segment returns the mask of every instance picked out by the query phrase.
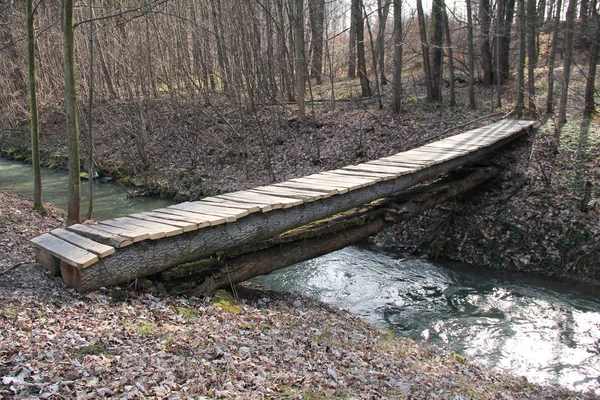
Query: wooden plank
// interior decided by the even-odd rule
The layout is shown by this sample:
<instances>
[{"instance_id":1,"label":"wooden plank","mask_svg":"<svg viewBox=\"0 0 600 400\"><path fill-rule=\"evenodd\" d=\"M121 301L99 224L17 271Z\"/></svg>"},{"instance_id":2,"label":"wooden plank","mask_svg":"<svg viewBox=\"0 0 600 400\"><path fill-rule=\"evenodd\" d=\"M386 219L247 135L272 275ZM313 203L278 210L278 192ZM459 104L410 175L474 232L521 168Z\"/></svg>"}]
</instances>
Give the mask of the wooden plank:
<instances>
[{"instance_id":1,"label":"wooden plank","mask_svg":"<svg viewBox=\"0 0 600 400\"><path fill-rule=\"evenodd\" d=\"M446 155L464 155L469 153L470 151L468 150L448 148L444 148L444 149L439 148L428 145L424 146L414 149L423 152L430 152L435 154ZM472 149L470 150L474 150L476 149Z\"/></svg>"},{"instance_id":2,"label":"wooden plank","mask_svg":"<svg viewBox=\"0 0 600 400\"><path fill-rule=\"evenodd\" d=\"M92 240L88 238L63 228L59 228L51 231L50 234L79 247L89 252L96 254L100 258L102 258L115 253L115 248Z\"/></svg>"},{"instance_id":3,"label":"wooden plank","mask_svg":"<svg viewBox=\"0 0 600 400\"><path fill-rule=\"evenodd\" d=\"M288 182L290 182L302 184L306 185L306 188L313 188L329 190L331 189L336 191L341 194L346 193L351 190L349 188L356 186L351 184L345 184L341 183L339 184L323 180L316 178L312 177L310 178L303 178L293 179ZM283 181L282 184L286 184Z\"/></svg>"},{"instance_id":4,"label":"wooden plank","mask_svg":"<svg viewBox=\"0 0 600 400\"><path fill-rule=\"evenodd\" d=\"M144 212L143 214L154 218L163 219L171 221L178 221L187 224L194 224L198 230L199 229L205 227L210 226L210 221L204 219L199 221L198 218L194 219L191 219L185 216L167 213L161 212L158 210L148 212Z\"/></svg>"},{"instance_id":5,"label":"wooden plank","mask_svg":"<svg viewBox=\"0 0 600 400\"><path fill-rule=\"evenodd\" d=\"M186 202L178 204L166 207L180 210L198 213L226 217L228 222L232 222L242 217L249 215L249 211L241 209L234 209L218 206L213 206L206 204L202 204L198 202Z\"/></svg>"},{"instance_id":6,"label":"wooden plank","mask_svg":"<svg viewBox=\"0 0 600 400\"><path fill-rule=\"evenodd\" d=\"M330 174L325 172L323 172L316 175L317 179L322 179L330 181L338 182L342 182L355 183L360 185L363 187L369 186L375 184L378 180L374 178L353 176L342 176L334 174Z\"/></svg>"},{"instance_id":7,"label":"wooden plank","mask_svg":"<svg viewBox=\"0 0 600 400\"><path fill-rule=\"evenodd\" d=\"M139 227L143 229L150 230L150 232L155 232L162 233L166 237L170 237L184 233L182 228L160 222L160 223L142 220L142 219L133 218L129 216L118 218L114 220L116 220Z\"/></svg>"},{"instance_id":8,"label":"wooden plank","mask_svg":"<svg viewBox=\"0 0 600 400\"><path fill-rule=\"evenodd\" d=\"M403 167L415 170L416 171L427 167L430 164L424 161L411 160L404 158L392 156L380 159L369 162L366 164L383 165L390 165Z\"/></svg>"},{"instance_id":9,"label":"wooden plank","mask_svg":"<svg viewBox=\"0 0 600 400\"><path fill-rule=\"evenodd\" d=\"M323 192L312 191L307 189L302 189L290 188L278 186L262 186L249 190L255 192L262 194L273 195L279 197L289 197L303 200L305 202L310 202L315 201L319 199L326 198L331 196L329 193Z\"/></svg>"},{"instance_id":10,"label":"wooden plank","mask_svg":"<svg viewBox=\"0 0 600 400\"><path fill-rule=\"evenodd\" d=\"M190 212L176 209L172 208L162 208L154 210L153 212L170 214L179 216L184 217L189 221L199 223L197 224L208 222L209 226L213 226L222 224L227 222L227 218L219 216L204 214Z\"/></svg>"},{"instance_id":11,"label":"wooden plank","mask_svg":"<svg viewBox=\"0 0 600 400\"><path fill-rule=\"evenodd\" d=\"M132 234L145 235L149 239L154 240L166 237L165 233L138 226L131 223L127 221L123 221L121 217L116 219L111 219L107 220L99 221L98 225L102 228L107 227L111 227L131 230Z\"/></svg>"},{"instance_id":12,"label":"wooden plank","mask_svg":"<svg viewBox=\"0 0 600 400\"><path fill-rule=\"evenodd\" d=\"M129 217L151 222L165 224L181 228L185 232L193 231L198 229L198 225L192 222L188 222L184 221L171 219L167 217L163 213L164 217L158 217L144 213L137 213L129 215Z\"/></svg>"},{"instance_id":13,"label":"wooden plank","mask_svg":"<svg viewBox=\"0 0 600 400\"><path fill-rule=\"evenodd\" d=\"M46 233L31 240L37 247L67 263L82 269L90 266L99 260L98 256L59 238L53 235Z\"/></svg>"},{"instance_id":14,"label":"wooden plank","mask_svg":"<svg viewBox=\"0 0 600 400\"><path fill-rule=\"evenodd\" d=\"M239 201L256 202L267 202L272 205L273 209L280 208L288 208L296 206L302 204L304 200L283 197L279 197L271 195L265 195L248 191L241 191L224 194L218 197L230 199L234 199Z\"/></svg>"},{"instance_id":15,"label":"wooden plank","mask_svg":"<svg viewBox=\"0 0 600 400\"><path fill-rule=\"evenodd\" d=\"M270 204L266 204L255 202L247 202L247 203L232 199L224 199L217 197L208 197L202 200L211 203L220 205L224 207L238 208L237 205L246 205L251 208L247 211L253 212L254 208L258 208L258 210L264 212L269 212L274 208Z\"/></svg>"},{"instance_id":16,"label":"wooden plank","mask_svg":"<svg viewBox=\"0 0 600 400\"><path fill-rule=\"evenodd\" d=\"M305 177L306 178L295 179L292 181L303 182L309 184L309 185L314 183L315 187L334 188L334 189L350 191L358 189L362 187L369 186L371 182L367 185L365 180L361 181L357 179L353 179L339 178L324 176L319 174L315 174Z\"/></svg>"},{"instance_id":17,"label":"wooden plank","mask_svg":"<svg viewBox=\"0 0 600 400\"><path fill-rule=\"evenodd\" d=\"M357 171L338 169L334 170L331 170L323 173L338 175L347 176L351 176L364 177L376 180L376 182L380 182L386 180L389 175L390 174L375 172Z\"/></svg>"},{"instance_id":18,"label":"wooden plank","mask_svg":"<svg viewBox=\"0 0 600 400\"><path fill-rule=\"evenodd\" d=\"M204 203L208 205L237 209L247 210L250 213L259 212L263 211L264 212L272 210L267 205L263 204L258 204L242 203L220 199L213 197L208 197L201 200L200 199L200 203Z\"/></svg>"},{"instance_id":19,"label":"wooden plank","mask_svg":"<svg viewBox=\"0 0 600 400\"><path fill-rule=\"evenodd\" d=\"M391 180L397 177L415 171L411 168L379 165L364 163L358 165L354 166L350 166L343 168L347 170L370 171L383 172L389 174Z\"/></svg>"},{"instance_id":20,"label":"wooden plank","mask_svg":"<svg viewBox=\"0 0 600 400\"><path fill-rule=\"evenodd\" d=\"M97 229L92 229L97 225L91 225L76 224L65 228L78 234L91 239L100 243L111 246L117 248L122 248L127 246L133 244L133 240L117 234Z\"/></svg>"},{"instance_id":21,"label":"wooden plank","mask_svg":"<svg viewBox=\"0 0 600 400\"><path fill-rule=\"evenodd\" d=\"M312 191L322 193L326 196L323 198L327 198L336 195L340 192L335 189L317 188L309 186L305 183L290 181L283 182L272 185L274 187L299 190L306 191Z\"/></svg>"}]
</instances>

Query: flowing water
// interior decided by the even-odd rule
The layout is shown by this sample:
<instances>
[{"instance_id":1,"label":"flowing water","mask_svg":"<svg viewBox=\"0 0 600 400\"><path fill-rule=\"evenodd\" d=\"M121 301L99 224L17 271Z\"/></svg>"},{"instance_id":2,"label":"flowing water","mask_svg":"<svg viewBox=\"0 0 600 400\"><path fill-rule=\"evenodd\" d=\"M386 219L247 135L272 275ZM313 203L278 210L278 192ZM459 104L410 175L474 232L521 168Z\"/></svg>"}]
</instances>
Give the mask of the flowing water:
<instances>
[{"instance_id":1,"label":"flowing water","mask_svg":"<svg viewBox=\"0 0 600 400\"><path fill-rule=\"evenodd\" d=\"M593 288L527 278L519 274L508 275L463 268L447 268L423 259L407 258L403 255L368 246L354 246L256 278L253 281L271 290L302 293L353 313L381 328L390 329L401 335L455 352L488 368L495 368L540 383L554 383L579 390L590 389L600 393L600 290Z\"/></svg>"},{"instance_id":2,"label":"flowing water","mask_svg":"<svg viewBox=\"0 0 600 400\"><path fill-rule=\"evenodd\" d=\"M100 220L118 217L137 212L147 211L158 208L168 206L174 202L156 197L139 197L131 198L125 190L116 184L108 182L101 182L97 180L93 182L95 191L94 200L94 219ZM33 170L31 165L19 162L10 161L0 157L0 188L9 189L21 194L31 197L33 196ZM44 202L65 210L67 209L68 193L68 178L65 170L58 170L42 169L43 195ZM88 180L82 180L81 190L82 194L82 212L87 210Z\"/></svg>"},{"instance_id":3,"label":"flowing water","mask_svg":"<svg viewBox=\"0 0 600 400\"><path fill-rule=\"evenodd\" d=\"M486 270L479 271L463 268L447 268L425 260L410 258L374 247L354 246L254 279L258 283L272 290L300 292L351 312L381 328L391 329L401 335L453 351L486 367L495 368L542 383L555 383L580 390L593 389L600 395L600 301L597 289L553 282L546 282L518 275L499 275ZM164 199L143 197L130 199L125 191L116 184L96 182L95 219L105 219L166 206L172 202ZM0 187L31 196L33 188L31 166L0 158ZM67 196L67 177L65 171L43 170L44 201L65 209ZM83 181L82 193L87 194L87 181Z\"/></svg>"}]
</instances>

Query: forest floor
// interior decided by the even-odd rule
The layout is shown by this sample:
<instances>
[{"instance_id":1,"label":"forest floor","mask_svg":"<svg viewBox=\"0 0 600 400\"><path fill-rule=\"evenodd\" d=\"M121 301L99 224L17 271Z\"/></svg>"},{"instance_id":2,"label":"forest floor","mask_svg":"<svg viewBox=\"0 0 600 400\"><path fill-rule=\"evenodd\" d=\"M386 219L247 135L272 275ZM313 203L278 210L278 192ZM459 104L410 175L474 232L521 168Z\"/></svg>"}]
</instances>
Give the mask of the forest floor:
<instances>
[{"instance_id":1,"label":"forest floor","mask_svg":"<svg viewBox=\"0 0 600 400\"><path fill-rule=\"evenodd\" d=\"M441 353L385 331L378 330L348 313L295 294L278 294L247 286L238 288L237 300L224 292L217 292L212 299L185 298L165 295L160 297L123 288L103 289L81 295L47 274L39 264L33 263L33 249L26 239L64 223L64 215L56 209L33 213L31 201L9 192L0 190L0 230L3 248L8 249L0 264L0 398L82 399L91 398L299 398L303 399L340 398L412 398L425 399L488 398L510 399L531 398L557 399L562 398L595 399L593 394L574 393L555 387L532 384L521 378L507 376L483 370L456 354Z\"/></svg>"}]
</instances>

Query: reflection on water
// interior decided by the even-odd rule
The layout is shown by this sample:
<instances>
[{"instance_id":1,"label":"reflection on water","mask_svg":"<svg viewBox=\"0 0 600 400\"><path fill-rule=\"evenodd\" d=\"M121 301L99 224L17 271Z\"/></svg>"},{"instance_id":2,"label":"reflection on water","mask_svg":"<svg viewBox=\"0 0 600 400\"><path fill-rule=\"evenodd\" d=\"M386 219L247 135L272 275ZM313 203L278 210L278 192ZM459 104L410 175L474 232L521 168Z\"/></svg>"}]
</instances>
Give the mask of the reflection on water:
<instances>
[{"instance_id":1,"label":"reflection on water","mask_svg":"<svg viewBox=\"0 0 600 400\"><path fill-rule=\"evenodd\" d=\"M118 185L111 183L102 183L95 180L94 211L94 218L99 220L113 218L137 212L145 211L170 205L172 201L154 197L127 198L127 192ZM29 197L33 196L33 174L31 165L0 158L0 188L9 189ZM56 170L42 169L43 196L44 202L65 210L67 209L68 193L68 178L65 170ZM88 181L82 180L81 190L82 194L82 209L87 210Z\"/></svg>"},{"instance_id":2,"label":"reflection on water","mask_svg":"<svg viewBox=\"0 0 600 400\"><path fill-rule=\"evenodd\" d=\"M572 285L549 282L524 282L521 276L509 277L461 269L450 269L419 259L405 259L399 254L391 254L365 247L351 247L255 279L256 283L277 291L296 291L348 310L382 328L389 328L401 335L452 350L486 367L497 368L539 383L555 383L580 390L593 389L600 393L600 302L593 288L577 289Z\"/></svg>"}]
</instances>

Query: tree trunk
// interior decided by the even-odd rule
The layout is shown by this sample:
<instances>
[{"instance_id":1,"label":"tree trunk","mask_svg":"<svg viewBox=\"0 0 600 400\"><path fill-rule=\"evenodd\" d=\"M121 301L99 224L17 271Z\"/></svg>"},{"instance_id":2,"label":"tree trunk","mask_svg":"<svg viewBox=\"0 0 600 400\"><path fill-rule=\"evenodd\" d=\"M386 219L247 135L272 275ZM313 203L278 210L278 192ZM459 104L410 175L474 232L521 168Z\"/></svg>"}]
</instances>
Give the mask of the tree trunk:
<instances>
[{"instance_id":1,"label":"tree trunk","mask_svg":"<svg viewBox=\"0 0 600 400\"><path fill-rule=\"evenodd\" d=\"M495 64L496 68L495 72L496 90L496 107L501 109L502 105L502 98L501 87L503 78L501 68L502 49L503 39L503 0L497 0L496 23L495 35L496 53L496 60Z\"/></svg>"},{"instance_id":2,"label":"tree trunk","mask_svg":"<svg viewBox=\"0 0 600 400\"><path fill-rule=\"evenodd\" d=\"M584 118L590 118L595 111L595 86L597 67L599 61L600 39L600 16L594 8L594 11L595 34L592 40L590 48L590 57L585 91L584 112L583 114Z\"/></svg>"},{"instance_id":3,"label":"tree trunk","mask_svg":"<svg viewBox=\"0 0 600 400\"><path fill-rule=\"evenodd\" d=\"M442 73L443 51L443 0L433 0L432 5L432 33L433 55L432 74L433 96L433 101L442 102Z\"/></svg>"},{"instance_id":4,"label":"tree trunk","mask_svg":"<svg viewBox=\"0 0 600 400\"><path fill-rule=\"evenodd\" d=\"M560 16L560 10L562 7L562 0L557 0L556 3L557 10L554 18L551 48L548 63L548 87L546 109L546 114L553 114L554 110L554 74L555 62L558 45L559 38Z\"/></svg>"},{"instance_id":5,"label":"tree trunk","mask_svg":"<svg viewBox=\"0 0 600 400\"><path fill-rule=\"evenodd\" d=\"M295 100L293 93L290 75L288 72L287 48L286 44L284 11L283 8L283 0L276 0L277 15L279 32L279 55L281 82L282 88L281 87L282 97L286 95L288 102L294 102Z\"/></svg>"},{"instance_id":6,"label":"tree trunk","mask_svg":"<svg viewBox=\"0 0 600 400\"><path fill-rule=\"evenodd\" d=\"M467 31L468 53L469 77L469 105L471 109L476 108L476 104L474 90L474 72L475 66L474 55L473 20L472 22L473 17L472 13L471 0L466 0L467 16Z\"/></svg>"},{"instance_id":7,"label":"tree trunk","mask_svg":"<svg viewBox=\"0 0 600 400\"><path fill-rule=\"evenodd\" d=\"M479 15L481 27L480 32L481 50L483 74L483 85L487 87L493 84L493 75L492 58L490 42L490 23L491 19L490 12L490 0L480 0L480 8Z\"/></svg>"},{"instance_id":8,"label":"tree trunk","mask_svg":"<svg viewBox=\"0 0 600 400\"><path fill-rule=\"evenodd\" d=\"M80 208L81 204L80 177L79 129L78 124L77 104L76 95L76 79L75 62L74 39L73 0L61 0L61 10L63 38L64 77L65 85L65 103L69 158L68 165L69 196L67 218L67 225L71 225L81 222L81 217Z\"/></svg>"},{"instance_id":9,"label":"tree trunk","mask_svg":"<svg viewBox=\"0 0 600 400\"><path fill-rule=\"evenodd\" d=\"M93 217L94 197L94 179L93 156L93 109L94 87L94 70L93 65L94 59L93 44L94 46L93 0L88 0L89 19L88 34L89 58L88 99L87 129L88 133L87 141L88 147L88 180L89 188L88 197L89 195L88 204L87 219L91 221Z\"/></svg>"},{"instance_id":10,"label":"tree trunk","mask_svg":"<svg viewBox=\"0 0 600 400\"><path fill-rule=\"evenodd\" d=\"M394 68L393 79L394 101L393 109L396 114L400 114L402 110L402 70L403 64L402 60L403 46L402 8L402 0L394 0Z\"/></svg>"},{"instance_id":11,"label":"tree trunk","mask_svg":"<svg viewBox=\"0 0 600 400\"><path fill-rule=\"evenodd\" d=\"M379 23L377 41L377 54L379 62L379 69L380 81L381 85L386 85L388 82L385 73L385 34L389 10L392 0L385 0L385 2L382 6L381 0L378 0L378 13Z\"/></svg>"},{"instance_id":12,"label":"tree trunk","mask_svg":"<svg viewBox=\"0 0 600 400\"><path fill-rule=\"evenodd\" d=\"M361 19L361 9L358 0L351 0L351 12L350 21L349 40L348 63L348 78L352 79L356 78L357 60L356 50L357 36L357 28L356 23L358 19Z\"/></svg>"},{"instance_id":13,"label":"tree trunk","mask_svg":"<svg viewBox=\"0 0 600 400\"><path fill-rule=\"evenodd\" d=\"M311 65L311 74L316 80L317 85L322 85L323 40L325 9L325 0L309 0L309 11L311 31L312 38L311 39L311 50L312 48L311 57L312 60Z\"/></svg>"},{"instance_id":14,"label":"tree trunk","mask_svg":"<svg viewBox=\"0 0 600 400\"><path fill-rule=\"evenodd\" d=\"M442 2L443 7L443 11L444 27L446 39L447 50L448 66L450 97L450 106L456 106L455 84L454 61L451 34L445 2Z\"/></svg>"},{"instance_id":15,"label":"tree trunk","mask_svg":"<svg viewBox=\"0 0 600 400\"><path fill-rule=\"evenodd\" d=\"M512 37L511 35L514 16L515 0L506 0L506 6L504 10L503 25L501 33L502 37L501 46L502 46L501 55L501 65L502 75L501 79L502 83L507 82L510 77L510 46Z\"/></svg>"},{"instance_id":16,"label":"tree trunk","mask_svg":"<svg viewBox=\"0 0 600 400\"><path fill-rule=\"evenodd\" d=\"M353 0L353 5L356 3L358 10L357 20L355 21L356 31L356 37L357 41L356 45L357 51L357 67L361 85L361 97L370 97L372 94L369 81L367 74L364 38L364 20L362 16L363 3L362 0Z\"/></svg>"},{"instance_id":17,"label":"tree trunk","mask_svg":"<svg viewBox=\"0 0 600 400\"><path fill-rule=\"evenodd\" d=\"M417 9L421 42L421 48L423 60L424 70L426 89L427 101L429 102L434 101L433 86L431 69L431 65L429 55L429 49L427 35L427 28L426 28L424 12L423 11L422 0L417 0Z\"/></svg>"},{"instance_id":18,"label":"tree trunk","mask_svg":"<svg viewBox=\"0 0 600 400\"><path fill-rule=\"evenodd\" d=\"M558 144L559 135L563 125L567 122L566 114L571 65L572 63L572 56L574 32L574 22L577 5L577 0L569 0L569 3L566 16L566 20L565 45L563 58L564 62L563 80L558 115L558 126L556 139Z\"/></svg>"},{"instance_id":19,"label":"tree trunk","mask_svg":"<svg viewBox=\"0 0 600 400\"><path fill-rule=\"evenodd\" d=\"M298 106L298 112L300 116L305 116L305 96L306 86L305 81L306 71L304 55L304 36L303 5L303 0L293 0L292 8L293 16L294 34L295 64L296 86L296 91Z\"/></svg>"},{"instance_id":20,"label":"tree trunk","mask_svg":"<svg viewBox=\"0 0 600 400\"><path fill-rule=\"evenodd\" d=\"M305 227L255 245L255 251L241 250L217 261L198 263L186 266L176 267L171 271L166 271L157 276L161 279L175 282L182 277L187 282L196 275L200 279L206 277L201 285L186 294L200 296L210 296L215 290L248 280L258 275L263 275L287 266L341 249L365 239L387 226L407 220L421 213L470 190L485 181L498 175L498 170L494 168L486 168L477 171L462 179L444 184L435 184L408 191L398 198L357 210L350 214L325 221L315 225Z\"/></svg>"},{"instance_id":21,"label":"tree trunk","mask_svg":"<svg viewBox=\"0 0 600 400\"><path fill-rule=\"evenodd\" d=\"M36 43L34 25L34 12L32 0L26 0L27 41L28 82L29 90L30 120L31 139L32 151L32 160L34 180L34 191L33 196L34 208L43 210L44 206L42 196L42 185L39 142L39 124L37 94L37 82L35 56L35 49Z\"/></svg>"},{"instance_id":22,"label":"tree trunk","mask_svg":"<svg viewBox=\"0 0 600 400\"><path fill-rule=\"evenodd\" d=\"M535 98L535 70L537 59L536 32L537 18L536 0L527 0L527 17L528 35L527 42L528 60L527 64L528 78L528 115L533 118L537 114Z\"/></svg>"},{"instance_id":23,"label":"tree trunk","mask_svg":"<svg viewBox=\"0 0 600 400\"><path fill-rule=\"evenodd\" d=\"M518 17L519 15L518 24L519 48L518 54L517 75L516 90L517 88L517 99L515 109L515 113L518 118L522 117L524 108L524 94L525 90L524 83L525 76L524 76L526 49L525 3L524 5L525 0L518 0Z\"/></svg>"}]
</instances>

